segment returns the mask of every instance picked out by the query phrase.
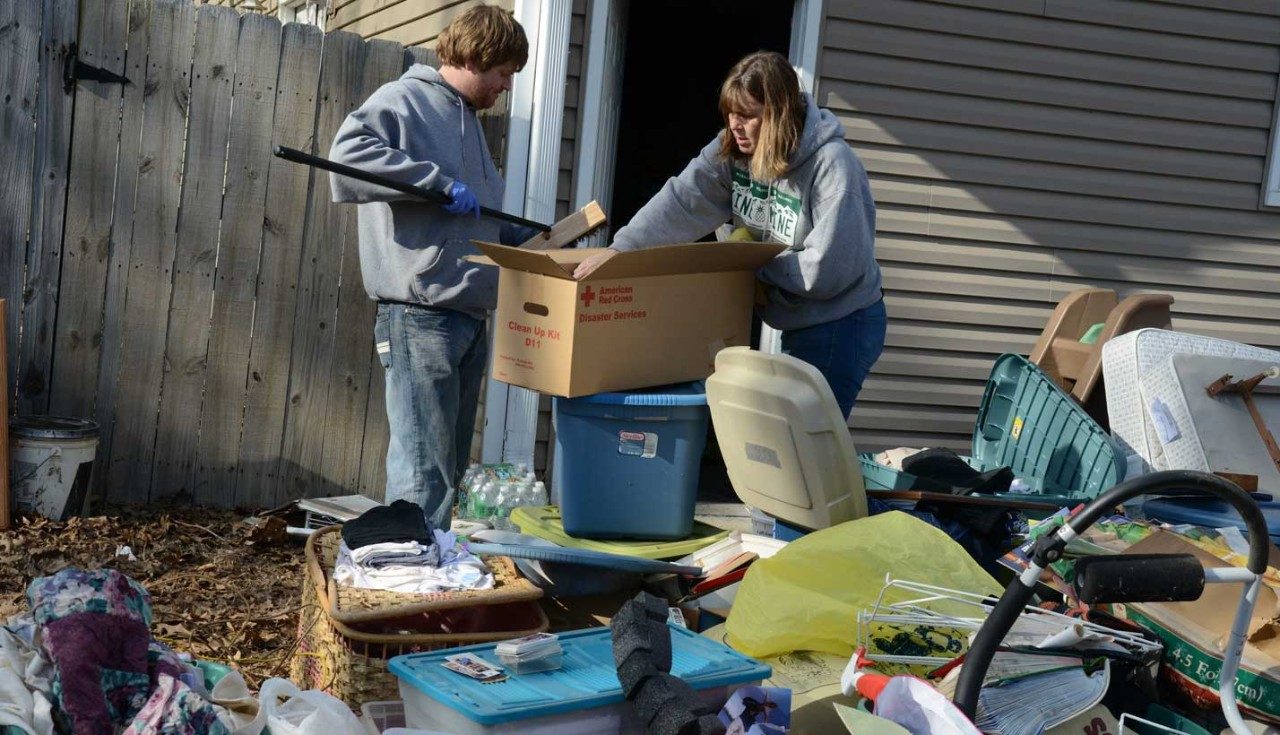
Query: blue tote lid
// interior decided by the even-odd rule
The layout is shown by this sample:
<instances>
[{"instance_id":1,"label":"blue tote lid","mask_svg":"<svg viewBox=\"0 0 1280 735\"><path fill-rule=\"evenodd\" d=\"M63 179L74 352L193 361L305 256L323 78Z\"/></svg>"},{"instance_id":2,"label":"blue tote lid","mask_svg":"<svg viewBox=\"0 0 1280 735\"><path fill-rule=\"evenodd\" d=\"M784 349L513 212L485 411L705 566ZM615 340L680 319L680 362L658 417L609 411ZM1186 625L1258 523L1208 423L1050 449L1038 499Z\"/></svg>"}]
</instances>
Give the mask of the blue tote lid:
<instances>
[{"instance_id":1,"label":"blue tote lid","mask_svg":"<svg viewBox=\"0 0 1280 735\"><path fill-rule=\"evenodd\" d=\"M691 382L630 391L601 393L572 399L558 399L563 401L610 405L643 406L697 406L706 405L705 385L704 381Z\"/></svg>"},{"instance_id":2,"label":"blue tote lid","mask_svg":"<svg viewBox=\"0 0 1280 735\"><path fill-rule=\"evenodd\" d=\"M611 631L605 627L560 634L559 639L564 652L562 669L516 676L488 685L453 672L441 666L446 656L462 652L472 653L494 664L500 663L491 644L398 656L390 659L389 668L402 682L481 725L493 725L568 712L583 711L624 701L613 656ZM672 673L697 690L748 684L769 678L772 668L715 641L669 624L672 640Z\"/></svg>"}]
</instances>

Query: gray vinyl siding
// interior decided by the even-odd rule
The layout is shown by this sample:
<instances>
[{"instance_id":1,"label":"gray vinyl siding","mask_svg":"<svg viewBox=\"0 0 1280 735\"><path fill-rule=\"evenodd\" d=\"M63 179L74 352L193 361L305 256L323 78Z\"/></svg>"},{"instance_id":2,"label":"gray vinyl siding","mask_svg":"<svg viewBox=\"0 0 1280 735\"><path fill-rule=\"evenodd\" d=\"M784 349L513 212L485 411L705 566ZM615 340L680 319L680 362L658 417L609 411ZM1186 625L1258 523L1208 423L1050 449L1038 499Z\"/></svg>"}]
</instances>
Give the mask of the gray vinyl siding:
<instances>
[{"instance_id":1,"label":"gray vinyl siding","mask_svg":"<svg viewBox=\"0 0 1280 735\"><path fill-rule=\"evenodd\" d=\"M1280 71L1280 4L1272 0L1167 0L1161 3L1120 0L847 0L828 2L819 65L818 101L843 119L847 139L866 165L878 205L877 256L882 267L890 325L885 353L864 387L850 422L860 450L902 445L968 447L977 405L993 358L1004 351L1027 353L1059 297L1087 284L1129 292L1161 291L1173 294L1176 329L1280 348L1280 212L1258 207Z\"/></svg>"},{"instance_id":2,"label":"gray vinyl siding","mask_svg":"<svg viewBox=\"0 0 1280 735\"><path fill-rule=\"evenodd\" d=\"M333 0L329 8L326 30L343 30L356 33L367 39L374 38L392 40L407 46L423 45L434 48L437 37L452 20L475 5L480 4L480 0ZM513 10L515 0L500 0L486 3Z\"/></svg>"},{"instance_id":3,"label":"gray vinyl siding","mask_svg":"<svg viewBox=\"0 0 1280 735\"><path fill-rule=\"evenodd\" d=\"M573 191L576 179L575 175L577 155L577 134L580 124L581 95L584 72L587 0L573 0L568 55L566 67L566 78L556 203L556 216L558 220L573 211Z\"/></svg>"}]
</instances>

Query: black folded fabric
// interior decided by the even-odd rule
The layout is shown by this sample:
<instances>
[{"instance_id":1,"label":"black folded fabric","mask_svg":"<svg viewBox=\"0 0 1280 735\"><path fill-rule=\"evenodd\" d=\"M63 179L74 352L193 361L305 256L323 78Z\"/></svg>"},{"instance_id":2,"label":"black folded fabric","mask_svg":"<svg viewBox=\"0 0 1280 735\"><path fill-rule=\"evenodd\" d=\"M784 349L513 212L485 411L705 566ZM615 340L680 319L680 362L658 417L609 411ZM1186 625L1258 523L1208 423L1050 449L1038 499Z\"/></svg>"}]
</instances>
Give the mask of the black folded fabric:
<instances>
[{"instance_id":1,"label":"black folded fabric","mask_svg":"<svg viewBox=\"0 0 1280 735\"><path fill-rule=\"evenodd\" d=\"M389 505L372 508L360 516L343 524L341 533L344 542L353 550L379 543L400 543L413 541L430 547L434 542L432 530L420 507L414 503L401 499Z\"/></svg>"},{"instance_id":2,"label":"black folded fabric","mask_svg":"<svg viewBox=\"0 0 1280 735\"><path fill-rule=\"evenodd\" d=\"M911 489L915 490L964 495L973 493L986 494L1008 492L1014 477L1011 468L1001 467L984 473L975 469L951 450L938 448L925 450L904 459L902 463L902 470L918 478Z\"/></svg>"},{"instance_id":3,"label":"black folded fabric","mask_svg":"<svg viewBox=\"0 0 1280 735\"><path fill-rule=\"evenodd\" d=\"M626 602L611 621L614 657L618 676L626 699L632 702L651 735L722 735L726 730L717 717L701 706L698 696L687 683L669 673L672 658L670 632L666 624L667 602L642 591L636 598Z\"/></svg>"}]
</instances>

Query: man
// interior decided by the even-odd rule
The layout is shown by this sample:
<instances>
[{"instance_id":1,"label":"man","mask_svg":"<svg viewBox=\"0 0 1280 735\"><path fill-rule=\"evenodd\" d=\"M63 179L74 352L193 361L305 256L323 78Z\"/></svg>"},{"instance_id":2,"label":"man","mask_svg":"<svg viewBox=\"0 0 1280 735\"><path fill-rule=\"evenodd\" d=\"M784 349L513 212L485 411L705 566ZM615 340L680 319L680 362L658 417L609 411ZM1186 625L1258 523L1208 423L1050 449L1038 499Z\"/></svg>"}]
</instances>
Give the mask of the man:
<instances>
[{"instance_id":1,"label":"man","mask_svg":"<svg viewBox=\"0 0 1280 735\"><path fill-rule=\"evenodd\" d=\"M439 70L417 63L397 81L384 85L342 123L329 156L341 163L448 194L449 204L429 203L393 190L336 175L331 177L333 201L358 203L360 261L365 290L378 303L374 346L386 372L386 402L390 433L387 461L386 503L403 498L419 504L436 527L448 530L457 482L468 457L487 354L486 315L496 307L497 268L465 262L465 256L477 253L471 239L517 244L533 234L520 228L479 217L479 206L500 208L505 188L476 118L476 111L491 108L527 61L528 43L523 30L508 11L481 5L462 14L443 31L438 42Z\"/></svg>"}]
</instances>

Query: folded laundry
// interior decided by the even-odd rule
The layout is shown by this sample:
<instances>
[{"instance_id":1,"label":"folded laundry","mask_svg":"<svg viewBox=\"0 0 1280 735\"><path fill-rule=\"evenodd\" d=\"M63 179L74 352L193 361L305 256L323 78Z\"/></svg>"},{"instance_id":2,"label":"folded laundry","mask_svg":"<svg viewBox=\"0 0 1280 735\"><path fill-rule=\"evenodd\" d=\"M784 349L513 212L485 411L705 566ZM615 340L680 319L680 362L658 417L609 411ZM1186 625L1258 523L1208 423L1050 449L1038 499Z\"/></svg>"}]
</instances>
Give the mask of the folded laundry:
<instances>
[{"instance_id":1,"label":"folded laundry","mask_svg":"<svg viewBox=\"0 0 1280 735\"><path fill-rule=\"evenodd\" d=\"M434 529L434 554L420 554L409 560L393 561L375 566L357 563L353 558L353 550L348 547L345 541L340 545L334 571L334 580L340 584L365 589L377 589L406 593L427 594L444 591L472 589L491 589L494 585L493 575L485 564L458 542L454 533Z\"/></svg>"},{"instance_id":2,"label":"folded laundry","mask_svg":"<svg viewBox=\"0 0 1280 735\"><path fill-rule=\"evenodd\" d=\"M419 506L406 500L398 500L389 505L372 508L356 518L343 524L342 537L345 544L351 549L355 550L372 544L414 542L427 545L433 543L432 529Z\"/></svg>"},{"instance_id":3,"label":"folded laundry","mask_svg":"<svg viewBox=\"0 0 1280 735\"><path fill-rule=\"evenodd\" d=\"M376 569L395 564L421 565L436 566L439 562L439 550L435 544L427 545L414 542L388 543L373 544L350 550L352 561L357 564L372 569Z\"/></svg>"}]
</instances>

